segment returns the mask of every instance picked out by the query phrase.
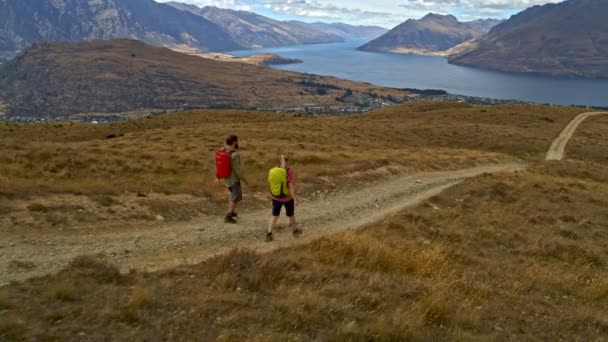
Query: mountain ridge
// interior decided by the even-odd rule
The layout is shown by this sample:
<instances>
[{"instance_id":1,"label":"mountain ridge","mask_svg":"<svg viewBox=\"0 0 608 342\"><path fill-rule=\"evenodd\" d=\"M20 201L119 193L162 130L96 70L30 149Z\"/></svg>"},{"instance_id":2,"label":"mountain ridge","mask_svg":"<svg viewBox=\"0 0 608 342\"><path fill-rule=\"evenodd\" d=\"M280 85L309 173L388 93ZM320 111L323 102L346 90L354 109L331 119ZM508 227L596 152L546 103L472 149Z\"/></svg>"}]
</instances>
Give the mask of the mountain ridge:
<instances>
[{"instance_id":1,"label":"mountain ridge","mask_svg":"<svg viewBox=\"0 0 608 342\"><path fill-rule=\"evenodd\" d=\"M13 57L20 51L38 41L72 41L119 38L138 39L150 44L165 46L173 46L188 45L204 51L213 50L234 50L242 47L235 42L217 25L199 16L176 9L168 5L149 0L100 0L92 1L70 0L5 0L0 2L0 22L5 23L0 29L0 57L7 59Z\"/></svg>"},{"instance_id":2,"label":"mountain ridge","mask_svg":"<svg viewBox=\"0 0 608 342\"><path fill-rule=\"evenodd\" d=\"M492 19L481 20L470 22L460 22L454 15L442 15L433 13L429 13L420 19L409 19L394 28L385 34L363 45L359 49L363 51L382 52L436 54L481 36L494 24L499 21Z\"/></svg>"},{"instance_id":3,"label":"mountain ridge","mask_svg":"<svg viewBox=\"0 0 608 342\"><path fill-rule=\"evenodd\" d=\"M555 76L596 78L608 78L608 23L605 19L605 15L608 11L608 2L601 0L570 0L559 3L534 6L515 15L503 23L496 26L476 43L475 47L450 57L450 63L487 69L509 72L541 74Z\"/></svg>"},{"instance_id":4,"label":"mountain ridge","mask_svg":"<svg viewBox=\"0 0 608 342\"><path fill-rule=\"evenodd\" d=\"M321 31L309 26L296 25L292 23L276 20L251 12L219 8L214 6L208 6L201 8L197 6L193 5L176 2L167 2L166 4L202 17L220 27L236 42L240 45L246 48L274 47L281 46L339 42L345 40L337 35Z\"/></svg>"}]
</instances>

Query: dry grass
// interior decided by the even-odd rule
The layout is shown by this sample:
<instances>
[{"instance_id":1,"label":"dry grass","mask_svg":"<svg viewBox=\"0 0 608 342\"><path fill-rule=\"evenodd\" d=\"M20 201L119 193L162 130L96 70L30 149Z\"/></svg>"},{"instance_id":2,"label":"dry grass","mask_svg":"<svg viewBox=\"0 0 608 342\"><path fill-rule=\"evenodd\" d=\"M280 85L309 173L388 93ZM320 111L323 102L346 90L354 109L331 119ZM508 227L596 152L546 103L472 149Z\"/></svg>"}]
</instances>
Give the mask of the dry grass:
<instances>
[{"instance_id":1,"label":"dry grass","mask_svg":"<svg viewBox=\"0 0 608 342\"><path fill-rule=\"evenodd\" d=\"M295 116L243 111L200 111L160 116L104 125L66 124L0 124L0 198L3 203L0 210L9 212L0 219L3 227L69 227L106 221L117 222L154 220L157 214L169 220L187 220L203 213L214 213L223 209L226 196L224 189L213 186L213 151L220 147L224 136L232 132L240 136L245 170L251 182L245 205L253 208L266 204L265 173L275 164L278 150L291 151L302 197L307 197L320 188L329 190L343 189L398 173L431 170L453 169L506 160L514 157L528 159L540 158L553 138L579 109L531 106L470 107L458 104L423 102L389 108L366 114L351 116Z\"/></svg>"},{"instance_id":2,"label":"dry grass","mask_svg":"<svg viewBox=\"0 0 608 342\"><path fill-rule=\"evenodd\" d=\"M19 339L67 339L79 333L99 339L122 340L164 339L281 341L296 340L368 341L373 340L603 340L608 333L606 310L608 306L608 211L608 176L603 165L577 161L540 163L526 171L510 174L485 175L465 181L415 208L409 209L368 228L321 239L306 245L265 254L236 250L198 265L186 266L163 272L119 274L115 268L94 257L81 257L60 274L8 286L0 297L0 303L10 301L0 313L0 337ZM60 297L39 295L57 281L73 285L79 292L66 301ZM585 169L594 177L586 177Z\"/></svg>"},{"instance_id":3,"label":"dry grass","mask_svg":"<svg viewBox=\"0 0 608 342\"><path fill-rule=\"evenodd\" d=\"M76 300L76 291L74 282L64 279L56 279L48 284L46 291L46 296L51 300L65 301L69 301Z\"/></svg>"},{"instance_id":4,"label":"dry grass","mask_svg":"<svg viewBox=\"0 0 608 342\"><path fill-rule=\"evenodd\" d=\"M602 115L595 117L591 117L581 124L566 149L566 159L573 155L573 158L604 164L604 165L608 164L608 147L605 142L608 140L608 115Z\"/></svg>"},{"instance_id":5,"label":"dry grass","mask_svg":"<svg viewBox=\"0 0 608 342\"><path fill-rule=\"evenodd\" d=\"M534 163L527 171L508 174L485 175L466 181L420 205L361 230L319 239L309 244L265 254L239 249L203 263L155 273L133 272L122 274L100 256L78 257L61 273L0 288L0 340L242 340L265 341L308 340L352 341L501 340L603 340L608 334L606 311L608 304L608 173L600 154L607 140L592 126L584 126L582 141L574 140L568 155L579 160ZM78 125L9 125L1 128L0 181L6 216L16 216L19 208L42 220L62 213L71 220L87 215L91 221L104 219L104 214L91 215L92 210L105 210L128 221L125 211L184 218L196 214L196 204L209 210L223 197L223 190L212 189L203 175L212 173L211 154L222 136L232 131L243 137L243 156L256 192L279 144L292 151L304 194L320 187L347 187L393 173L454 168L513 158L541 160L552 139L579 110L530 106L484 108L435 103L418 103L351 117L280 117L270 114L225 111L179 114L102 126ZM190 203L189 215L171 208L171 203ZM63 166L54 173L46 169L68 160L79 167ZM24 226L17 221L12 235L22 236Z\"/></svg>"}]
</instances>

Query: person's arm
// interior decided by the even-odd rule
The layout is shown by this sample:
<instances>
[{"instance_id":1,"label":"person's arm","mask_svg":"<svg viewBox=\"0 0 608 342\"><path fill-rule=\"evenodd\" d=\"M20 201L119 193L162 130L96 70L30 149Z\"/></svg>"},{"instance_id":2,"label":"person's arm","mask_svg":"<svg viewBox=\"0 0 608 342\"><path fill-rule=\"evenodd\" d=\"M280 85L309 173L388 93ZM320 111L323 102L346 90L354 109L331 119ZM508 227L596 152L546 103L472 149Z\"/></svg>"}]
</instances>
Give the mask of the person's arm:
<instances>
[{"instance_id":1,"label":"person's arm","mask_svg":"<svg viewBox=\"0 0 608 342\"><path fill-rule=\"evenodd\" d=\"M291 172L290 178L288 183L289 190L291 195L295 202L296 200L296 190L295 179L295 175L294 171L290 169L290 174Z\"/></svg>"}]
</instances>

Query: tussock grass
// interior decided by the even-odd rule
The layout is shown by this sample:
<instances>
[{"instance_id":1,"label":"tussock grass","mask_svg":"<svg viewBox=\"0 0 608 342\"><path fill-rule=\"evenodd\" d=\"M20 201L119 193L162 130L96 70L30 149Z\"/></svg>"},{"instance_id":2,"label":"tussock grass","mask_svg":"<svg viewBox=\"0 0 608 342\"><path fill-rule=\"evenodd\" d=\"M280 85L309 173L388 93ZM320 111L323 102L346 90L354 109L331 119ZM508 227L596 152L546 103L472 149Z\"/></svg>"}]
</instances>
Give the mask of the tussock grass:
<instances>
[{"instance_id":1,"label":"tussock grass","mask_svg":"<svg viewBox=\"0 0 608 342\"><path fill-rule=\"evenodd\" d=\"M225 188L213 186L214 163L213 152L222 146L222 140L228 133L241 136L243 167L251 183L244 205L255 208L266 204L266 173L277 161L277 155L282 151L290 152L293 166L296 170L301 198L318 191L341 189L407 172L454 169L517 158L540 159L553 138L580 109L536 106L475 107L452 103L418 102L354 116L300 116L229 110L209 110L172 114L101 125L71 124L8 124L0 126L0 199L7 203L0 210L9 213L0 218L2 226L65 228L102 221L118 222L148 220L159 214L169 220L187 220L203 213L215 213L223 210L226 194ZM146 204L142 196L157 197ZM56 208L56 202L64 203L62 208Z\"/></svg>"},{"instance_id":2,"label":"tussock grass","mask_svg":"<svg viewBox=\"0 0 608 342\"><path fill-rule=\"evenodd\" d=\"M49 299L63 301L71 301L76 299L76 291L75 284L69 280L65 279L58 279L48 284L48 287L46 291L46 295Z\"/></svg>"},{"instance_id":3,"label":"tussock grass","mask_svg":"<svg viewBox=\"0 0 608 342\"><path fill-rule=\"evenodd\" d=\"M390 244L371 237L357 234L348 234L340 237L340 239L324 238L313 242L310 247L319 261L329 264L336 264L351 267L363 268L376 271L410 273L424 276L433 277L442 275L447 265L447 257L440 246L430 248L413 250Z\"/></svg>"},{"instance_id":4,"label":"tussock grass","mask_svg":"<svg viewBox=\"0 0 608 342\"><path fill-rule=\"evenodd\" d=\"M163 272L118 274L117 270L96 257L78 258L61 274L6 287L4 296L11 299L0 319L12 314L14 324L4 324L0 336L14 336L18 339L46 338L45 327L54 324L54 338L68 338L75 327L89 335L100 334L114 338L145 339L162 338L200 339L202 330L205 340L353 340L470 340L531 339L602 340L608 330L604 312L608 301L608 274L606 267L608 187L605 182L580 177L580 162L564 161L557 173L548 162L515 174L484 175L464 182L420 205L364 229L319 239L306 245L260 254L245 250L235 250L197 265L185 266ZM41 291L59 280L77 284L78 294L65 301L40 295ZM564 195L572 200L564 203Z\"/></svg>"},{"instance_id":5,"label":"tussock grass","mask_svg":"<svg viewBox=\"0 0 608 342\"><path fill-rule=\"evenodd\" d=\"M108 263L103 260L103 255L99 255L95 256L81 256L74 259L70 264L70 271L75 273L81 276L93 278L94 279L101 283L111 283L120 281L122 278L118 268L114 265Z\"/></svg>"},{"instance_id":6,"label":"tussock grass","mask_svg":"<svg viewBox=\"0 0 608 342\"><path fill-rule=\"evenodd\" d=\"M3 310L11 308L13 304L12 303L10 297L10 295L8 289L2 288L0 288L0 310Z\"/></svg>"},{"instance_id":7,"label":"tussock grass","mask_svg":"<svg viewBox=\"0 0 608 342\"><path fill-rule=\"evenodd\" d=\"M261 254L246 250L235 250L202 263L154 273L132 272L124 275L100 256L79 257L60 273L0 288L0 340L71 339L79 332L109 340L233 340L274 341L297 340L361 341L494 340L602 340L608 332L605 310L608 305L608 211L608 176L603 160L583 156L580 160L536 163L523 173L484 175L467 180L422 204L361 230L323 238L301 246ZM222 117L204 112L172 115L105 126L68 125L44 130L39 126L9 126L30 137L28 144L18 144L7 137L10 153L1 156L12 163L0 165L10 176L27 169L22 178L2 176L2 198L37 215L90 208L91 203L118 212L125 203L137 207L125 193L141 191L141 212L149 216L158 212L178 216L162 198L203 198L220 203L226 197L201 180L200 172L210 172L210 161L200 161L217 147L217 137L232 131L244 137L243 154L253 178L262 177L278 140L292 151L304 192L320 189L329 190L404 172L443 169L514 157L530 160L541 159L550 142L577 110L530 106L510 106L483 108L437 103L420 103L349 117L289 117L275 123L275 115L226 111ZM63 158L44 146L50 142L69 151L86 171L62 167L54 174L48 166ZM65 191L79 191L68 195L90 201L48 201L55 196L66 196ZM24 155L40 148L35 161ZM294 127L294 135L286 134L285 127Z\"/></svg>"},{"instance_id":8,"label":"tussock grass","mask_svg":"<svg viewBox=\"0 0 608 342\"><path fill-rule=\"evenodd\" d=\"M575 158L581 160L597 163L605 165L608 164L608 148L605 143L608 138L608 115L601 115L599 116L591 117L584 121L579 127L576 134L573 137L566 148L566 158Z\"/></svg>"}]
</instances>

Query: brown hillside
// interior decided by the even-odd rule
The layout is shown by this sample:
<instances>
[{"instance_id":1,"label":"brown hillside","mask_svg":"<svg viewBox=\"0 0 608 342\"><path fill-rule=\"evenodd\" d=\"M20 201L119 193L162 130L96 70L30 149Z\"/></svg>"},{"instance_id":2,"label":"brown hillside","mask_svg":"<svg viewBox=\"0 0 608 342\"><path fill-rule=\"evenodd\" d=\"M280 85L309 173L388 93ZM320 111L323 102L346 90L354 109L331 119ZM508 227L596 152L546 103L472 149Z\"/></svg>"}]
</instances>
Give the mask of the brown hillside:
<instances>
[{"instance_id":1,"label":"brown hillside","mask_svg":"<svg viewBox=\"0 0 608 342\"><path fill-rule=\"evenodd\" d=\"M320 188L333 191L346 188L366 179L383 179L388 175L419 171L454 169L513 159L538 160L544 158L548 147L568 121L583 109L520 105L514 106L476 107L450 103L413 102L359 115L343 116L299 116L232 110L198 110L101 125L83 124L0 124L0 203L0 226L24 233L22 227L53 230L97 222L125 222L153 220L157 214L173 221L189 219L202 214L221 211L224 206L224 190L211 184L214 167L212 154L226 134L237 134L241 139L244 167L251 181L250 197L245 204L250 210L265 203L265 178L269 167L275 163L278 148L293 152L292 158L298 171L301 198L310 198ZM148 198L138 197L137 193L148 194Z\"/></svg>"},{"instance_id":2,"label":"brown hillside","mask_svg":"<svg viewBox=\"0 0 608 342\"><path fill-rule=\"evenodd\" d=\"M536 73L560 76L568 76L598 78L608 78L608 21L605 17L608 13L608 2L604 0L570 0L557 4L549 4L530 8L512 17L507 21L495 27L485 36L479 40L474 48L449 58L451 63L510 72Z\"/></svg>"},{"instance_id":3,"label":"brown hillside","mask_svg":"<svg viewBox=\"0 0 608 342\"><path fill-rule=\"evenodd\" d=\"M56 248L69 238L92 239L101 231L108 233L101 212L116 216L137 214L138 203L122 203L102 187L122 190L138 186L154 189L193 189L197 183L184 184L211 171L199 157L213 152L219 136L233 130L243 137L242 153L253 178L260 178L273 157L277 141L297 151L294 163L300 182L322 190L349 177L361 186L363 172L377 180L404 170L460 167L510 155L526 158L531 165L525 171L484 175L469 179L420 204L359 230L325 237L307 243L262 254L247 250L234 250L198 264L189 264L186 253L178 267L158 272L119 272L120 262L137 252L139 237L151 226L115 225L116 235L133 230L119 254L76 257L61 273L12 283L0 288L0 340L105 340L120 341L157 340L281 341L493 341L526 340L603 341L608 332L608 230L608 175L605 161L607 122L602 116L580 126L566 160L557 162L540 161L553 138L580 109L537 106L474 107L455 104L419 102L355 116L294 117L239 111L199 111L103 125L10 124L0 126L0 168L1 192L21 173L22 188L2 194L3 204L23 195L27 187L60 192L59 182L84 185L94 177L106 181L95 190L75 187L74 197L88 191L100 206L90 213L80 197L70 205L41 203L33 194L23 199L34 216L53 218L41 228L21 222L14 227L0 223L1 275L35 271L42 267L21 252L32 249L38 258L59 259ZM70 231L61 220L63 212L78 215L82 225ZM180 245L172 245L152 257L155 261L171 253L185 253ZM160 198L148 195L138 199L155 208L162 208ZM18 219L17 213L0 205L0 214ZM200 239L206 227L193 220L198 229L193 240ZM184 233L178 229L166 232L167 238ZM165 205L173 214L183 206ZM315 200L303 191L301 201ZM221 234L229 235L233 227L227 227ZM294 240L283 231L282 239ZM191 208L205 207L204 201ZM160 222L169 228L173 222Z\"/></svg>"},{"instance_id":4,"label":"brown hillside","mask_svg":"<svg viewBox=\"0 0 608 342\"><path fill-rule=\"evenodd\" d=\"M264 68L242 63L227 63L186 55L163 48L153 47L135 40L114 40L74 43L38 43L13 60L0 68L0 96L5 99L8 115L31 116L65 116L78 113L107 112L122 112L154 108L163 109L196 108L260 108L277 110L307 105L349 107L362 94L408 96L405 92L377 87L367 84L341 80L330 77L312 76ZM345 95L348 89L352 89L352 96L339 102L337 98Z\"/></svg>"},{"instance_id":5,"label":"brown hillside","mask_svg":"<svg viewBox=\"0 0 608 342\"><path fill-rule=\"evenodd\" d=\"M454 16L448 15L440 15L431 13L419 20L410 19L383 35L359 48L360 50L369 51L386 52L409 53L423 53L443 51L482 35L484 32L481 26L470 25L458 21Z\"/></svg>"}]
</instances>

